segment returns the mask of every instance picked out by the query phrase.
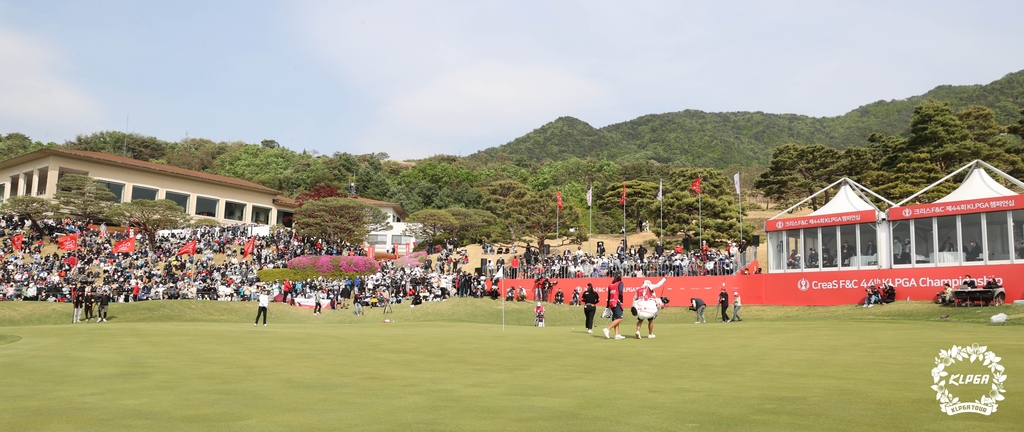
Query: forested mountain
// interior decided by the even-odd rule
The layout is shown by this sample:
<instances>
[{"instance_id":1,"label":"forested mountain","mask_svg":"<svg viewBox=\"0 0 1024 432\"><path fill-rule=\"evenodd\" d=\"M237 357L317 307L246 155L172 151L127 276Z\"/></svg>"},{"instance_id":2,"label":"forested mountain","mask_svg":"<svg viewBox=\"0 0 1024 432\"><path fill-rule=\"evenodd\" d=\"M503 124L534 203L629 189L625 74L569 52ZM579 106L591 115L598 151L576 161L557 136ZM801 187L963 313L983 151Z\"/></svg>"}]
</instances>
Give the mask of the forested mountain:
<instances>
[{"instance_id":1,"label":"forested mountain","mask_svg":"<svg viewBox=\"0 0 1024 432\"><path fill-rule=\"evenodd\" d=\"M837 149L866 145L872 133L906 137L914 107L929 99L949 102L955 111L971 105L980 105L993 109L997 123L1005 124L1015 121L1024 102L1024 71L1018 71L986 85L954 86L940 86L922 95L900 100L878 101L855 109L841 116L817 118L794 114L773 114L758 112L708 113L696 110L649 115L597 129L582 121L571 117L562 117L504 145L483 150L467 157L485 163L495 160L508 159L519 164L593 157L617 161L651 160L680 167L711 167L721 169L731 165L767 167L773 148L786 143L807 144L818 143Z\"/></svg>"},{"instance_id":2,"label":"forested mountain","mask_svg":"<svg viewBox=\"0 0 1024 432\"><path fill-rule=\"evenodd\" d=\"M758 203L784 205L807 196L842 177L851 178L894 200L906 197L972 159L982 159L1019 178L1024 178L1024 79L1023 70L983 86L940 86L919 97L868 104L839 117L817 118L799 115L752 112L709 113L693 110L647 116L597 129L578 119L564 116L504 145L463 157L439 155L412 162L396 162L383 152L366 154L298 152L269 139L259 143L217 142L199 137L167 142L150 136L108 130L80 135L61 144L37 142L18 131L0 135L0 157L6 158L51 146L108 153L252 181L294 197L322 186L344 190L354 182L359 196L402 204L412 220L427 220L427 216L451 219L432 210L446 210L461 223L455 229L474 238L553 238L557 227L560 239L583 236L585 231L600 233L665 225L666 235L726 241L740 235L737 200L730 180L738 170L744 197L763 199ZM706 184L699 199L691 186L698 177ZM625 186L628 198L624 206L620 200ZM593 216L587 197L592 190ZM565 208L555 207L559 195ZM752 225L741 230L749 237ZM703 222L692 215L703 212ZM663 201L657 198L664 187Z\"/></svg>"}]
</instances>

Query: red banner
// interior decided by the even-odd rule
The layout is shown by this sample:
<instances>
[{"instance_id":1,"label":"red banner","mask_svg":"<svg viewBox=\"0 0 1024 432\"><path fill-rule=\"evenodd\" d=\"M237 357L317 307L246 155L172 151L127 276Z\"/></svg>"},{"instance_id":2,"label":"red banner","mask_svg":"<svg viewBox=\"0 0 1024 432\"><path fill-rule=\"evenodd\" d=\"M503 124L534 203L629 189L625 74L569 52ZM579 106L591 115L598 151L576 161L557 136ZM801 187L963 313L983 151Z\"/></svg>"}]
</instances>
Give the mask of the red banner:
<instances>
[{"instance_id":1,"label":"red banner","mask_svg":"<svg viewBox=\"0 0 1024 432\"><path fill-rule=\"evenodd\" d=\"M64 236L57 239L59 249L64 250L76 250L78 246L78 233Z\"/></svg>"},{"instance_id":2,"label":"red banner","mask_svg":"<svg viewBox=\"0 0 1024 432\"><path fill-rule=\"evenodd\" d=\"M17 235L12 237L11 240L14 250L22 250L23 246L23 234L19 234Z\"/></svg>"},{"instance_id":3,"label":"red banner","mask_svg":"<svg viewBox=\"0 0 1024 432\"><path fill-rule=\"evenodd\" d=\"M695 192L696 194L700 195L701 193L701 179L699 176L698 178L694 180L691 184L691 190Z\"/></svg>"},{"instance_id":4,"label":"red banner","mask_svg":"<svg viewBox=\"0 0 1024 432\"><path fill-rule=\"evenodd\" d=\"M131 253L135 251L135 238L132 237L115 243L112 252L117 253Z\"/></svg>"},{"instance_id":5,"label":"red banner","mask_svg":"<svg viewBox=\"0 0 1024 432\"><path fill-rule=\"evenodd\" d=\"M959 201L946 203L925 204L890 208L888 212L889 220L903 220L919 218L944 216L977 213L1024 209L1024 199L1018 196Z\"/></svg>"},{"instance_id":6,"label":"red banner","mask_svg":"<svg viewBox=\"0 0 1024 432\"><path fill-rule=\"evenodd\" d=\"M559 191L557 191L557 205L559 212L563 207L563 202L561 194L559 189Z\"/></svg>"},{"instance_id":7,"label":"red banner","mask_svg":"<svg viewBox=\"0 0 1024 432\"><path fill-rule=\"evenodd\" d=\"M251 237L246 243L244 246L243 251L243 259L247 258L248 256L252 254L254 248L255 242L255 237Z\"/></svg>"},{"instance_id":8,"label":"red banner","mask_svg":"<svg viewBox=\"0 0 1024 432\"><path fill-rule=\"evenodd\" d=\"M847 212L827 215L798 217L782 219L768 220L766 223L766 231L770 232L794 229L809 228L825 226L833 226L864 223L873 222L877 221L877 212L874 210Z\"/></svg>"},{"instance_id":9,"label":"red banner","mask_svg":"<svg viewBox=\"0 0 1024 432\"><path fill-rule=\"evenodd\" d=\"M195 255L197 251L197 241L194 239L186 244L178 250L177 254L178 256L187 254L191 255Z\"/></svg>"},{"instance_id":10,"label":"red banner","mask_svg":"<svg viewBox=\"0 0 1024 432\"><path fill-rule=\"evenodd\" d=\"M946 282L956 288L967 274L971 275L980 286L992 278L1004 287L1007 302L1024 298L1024 264L989 265L876 270L823 271L763 274L754 275L670 277L658 291L658 295L670 298L669 307L679 306L688 307L690 298L700 298L711 307L715 306L721 288L726 288L731 300L734 292L739 292L745 304L793 305L804 306L852 305L864 303L866 287L872 285L891 284L896 288L896 301L915 300L932 301ZM560 289L568 299L575 288L585 289L587 283L592 283L601 296L600 306L604 305L606 289L612 278L558 279L550 298ZM658 277L644 278L623 278L625 285L624 299L627 308L631 306L633 294L644 280L659 281ZM509 279L501 281L505 289L522 286L530 300L534 300L533 280Z\"/></svg>"},{"instance_id":11,"label":"red banner","mask_svg":"<svg viewBox=\"0 0 1024 432\"><path fill-rule=\"evenodd\" d=\"M625 204L626 200L626 184L624 183L622 192L619 204L621 205Z\"/></svg>"}]
</instances>

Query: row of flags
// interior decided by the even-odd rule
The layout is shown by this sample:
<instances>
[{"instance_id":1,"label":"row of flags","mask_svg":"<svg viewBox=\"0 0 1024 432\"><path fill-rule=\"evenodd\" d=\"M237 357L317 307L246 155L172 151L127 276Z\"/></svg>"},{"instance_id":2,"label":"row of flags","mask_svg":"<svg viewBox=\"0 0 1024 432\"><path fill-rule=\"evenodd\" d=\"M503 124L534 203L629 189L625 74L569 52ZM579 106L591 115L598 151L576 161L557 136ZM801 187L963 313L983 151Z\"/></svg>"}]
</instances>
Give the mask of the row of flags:
<instances>
[{"instance_id":1,"label":"row of flags","mask_svg":"<svg viewBox=\"0 0 1024 432\"><path fill-rule=\"evenodd\" d=\"M58 249L71 251L78 249L79 236L78 232L57 238ZM135 246L136 238L130 237L113 244L112 252L117 253L130 253L135 252ZM197 252L197 240L193 239L177 250L177 256L186 255L195 255ZM12 246L14 250L23 250L24 237L22 233L11 237ZM244 246L243 251L243 259L252 254L255 244L255 237L251 237Z\"/></svg>"},{"instance_id":2,"label":"row of flags","mask_svg":"<svg viewBox=\"0 0 1024 432\"><path fill-rule=\"evenodd\" d=\"M698 195L702 194L701 185L702 179L699 177L691 183L690 189ZM587 192L586 196L587 206L593 206L593 186L591 185ZM625 204L627 195L627 187L624 182L619 204L621 205ZM663 200L663 182L659 180L659 190L656 198L659 202ZM739 179L739 173L736 173L734 178L737 194L740 194ZM560 211L562 208L562 198L559 189L557 197L557 203Z\"/></svg>"}]
</instances>

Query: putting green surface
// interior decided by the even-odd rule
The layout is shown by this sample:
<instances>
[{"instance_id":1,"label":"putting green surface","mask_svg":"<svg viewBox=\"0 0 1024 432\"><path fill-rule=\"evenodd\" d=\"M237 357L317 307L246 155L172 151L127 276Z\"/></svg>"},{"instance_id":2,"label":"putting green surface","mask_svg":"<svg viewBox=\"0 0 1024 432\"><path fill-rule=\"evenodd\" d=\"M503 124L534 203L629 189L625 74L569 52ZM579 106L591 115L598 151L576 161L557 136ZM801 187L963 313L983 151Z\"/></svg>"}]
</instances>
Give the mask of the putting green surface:
<instances>
[{"instance_id":1,"label":"putting green surface","mask_svg":"<svg viewBox=\"0 0 1024 432\"><path fill-rule=\"evenodd\" d=\"M657 339L606 340L602 335L587 335L579 324L578 310L549 309L550 321L568 323L541 328L478 323L479 316L494 317L490 301L449 302L465 310L462 314L443 311L452 305L426 305L417 311L400 310L398 323L381 323L382 316L354 317L349 313L325 311L322 322L309 322L309 312L272 304L272 325L253 327L254 306L210 302L152 302L111 306L123 321L76 324L35 324L16 317L31 315L44 322L51 312L70 321L70 308L48 310L52 305L0 305L0 390L0 430L551 430L968 430L1019 430L1024 422L1024 330L1019 326L992 326L960 322L783 319L763 308L775 321L758 321L759 308L750 308L742 323L658 324ZM939 411L930 373L939 350L976 343L996 352L1006 368L1006 398L992 416L969 414L949 416ZM162 310L170 317L164 322L145 322L134 315ZM416 322L413 313L429 313L432 308L448 322ZM674 310L666 321L683 322L691 315ZM229 322L191 322L201 316ZM514 323L532 322L532 317L515 316ZM634 332L628 319L623 334Z\"/></svg>"}]
</instances>

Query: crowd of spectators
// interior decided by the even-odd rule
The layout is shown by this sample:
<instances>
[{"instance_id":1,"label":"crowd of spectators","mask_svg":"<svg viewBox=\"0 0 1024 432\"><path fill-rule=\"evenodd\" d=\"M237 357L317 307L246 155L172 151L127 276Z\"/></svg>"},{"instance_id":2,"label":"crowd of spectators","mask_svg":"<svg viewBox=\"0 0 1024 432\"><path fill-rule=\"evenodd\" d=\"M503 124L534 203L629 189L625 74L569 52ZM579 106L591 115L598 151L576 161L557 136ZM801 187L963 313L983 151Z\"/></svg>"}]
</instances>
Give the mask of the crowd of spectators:
<instances>
[{"instance_id":1,"label":"crowd of spectators","mask_svg":"<svg viewBox=\"0 0 1024 432\"><path fill-rule=\"evenodd\" d=\"M120 302L154 299L203 299L227 301L248 301L256 299L261 290L271 290L275 300L298 304L319 300L329 302L331 308L346 307L348 299L361 306L442 301L454 296L514 300L525 301L527 288L543 292L539 297L546 301L564 302L566 294L553 289L555 278L607 277L614 274L640 277L715 275L734 274L740 248L730 244L723 251L706 247L691 251L663 249L659 243L650 255L644 246L621 247L614 253L587 253L580 248L546 256L529 246L520 257L518 248L481 243L487 265L478 274L468 260L468 253L453 240L436 245L437 256L399 267L395 261L382 261L378 273L349 279L324 278L259 282L258 270L283 268L290 259L304 255L365 255L362 246L347 246L323 239L299 237L292 229L278 228L265 235L252 235L252 225L197 227L160 232L152 245L145 235L129 230L87 225L73 220L41 220L33 226L30 221L6 215L0 219L0 300L70 301L79 287L92 296L105 292ZM505 292L489 288L486 279L500 270L506 279L530 279L526 286L508 286ZM78 248L44 253L44 246L57 245L59 237L78 234ZM114 244L134 236L134 252L114 253ZM195 240L195 254L178 254L180 249ZM250 257L244 257L244 245L252 238L254 243ZM14 249L13 236L22 234L21 250ZM574 292L569 303L578 304L580 293Z\"/></svg>"}]
</instances>

